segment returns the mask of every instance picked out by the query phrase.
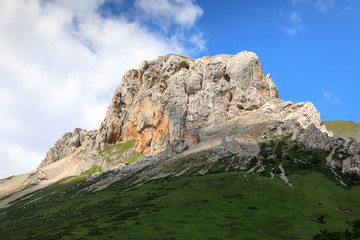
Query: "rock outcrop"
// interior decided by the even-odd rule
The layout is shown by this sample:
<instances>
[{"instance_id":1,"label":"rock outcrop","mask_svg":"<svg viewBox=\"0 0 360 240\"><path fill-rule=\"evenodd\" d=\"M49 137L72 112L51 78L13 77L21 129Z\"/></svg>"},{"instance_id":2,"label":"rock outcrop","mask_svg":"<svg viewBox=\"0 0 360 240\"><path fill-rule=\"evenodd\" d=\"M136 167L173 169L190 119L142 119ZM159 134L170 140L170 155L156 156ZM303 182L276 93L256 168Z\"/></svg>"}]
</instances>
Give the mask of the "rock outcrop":
<instances>
[{"instance_id":1,"label":"rock outcrop","mask_svg":"<svg viewBox=\"0 0 360 240\"><path fill-rule=\"evenodd\" d=\"M37 185L42 181L47 180L47 175L41 170L36 170L36 171L28 175L28 180L27 180L29 184L33 185Z\"/></svg>"},{"instance_id":2,"label":"rock outcrop","mask_svg":"<svg viewBox=\"0 0 360 240\"><path fill-rule=\"evenodd\" d=\"M140 152L148 152L152 154L162 150L175 140L179 151L189 148L194 144L198 143L198 130L203 127L214 122L225 115L241 110L253 110L259 108L271 99L279 99L278 91L269 74L265 77L260 61L254 53L244 51L235 56L221 55L210 57L205 57L195 60L175 55L168 55L160 57L153 61L144 61L138 70L131 70L125 74L120 85L116 90L104 120L100 127L95 146L101 149L111 144L132 139L138 139L137 149Z\"/></svg>"},{"instance_id":3,"label":"rock outcrop","mask_svg":"<svg viewBox=\"0 0 360 240\"><path fill-rule=\"evenodd\" d=\"M326 128L322 125L320 115L313 104L308 102L296 104L280 100L277 88L269 74L265 75L259 59L255 53L245 51L235 55L220 55L196 59L170 54L151 61L144 61L137 70L130 70L125 74L116 90L105 117L98 131L89 132L78 128L72 133L67 133L51 148L40 166L44 166L74 153L80 146L92 151L98 151L117 143L137 139L136 150L141 153L146 153L148 156L166 150L168 155L181 153L200 142L209 135L214 134L221 124L225 134L230 132L224 126L224 120L234 120L232 124L238 124L230 134L242 134L246 126L273 121L283 121L296 119L303 129L313 124L323 132L327 133ZM251 138L257 140L257 133ZM218 137L224 134L217 132Z\"/></svg>"},{"instance_id":4,"label":"rock outcrop","mask_svg":"<svg viewBox=\"0 0 360 240\"><path fill-rule=\"evenodd\" d=\"M94 141L96 137L97 130L89 131L89 132L85 130L80 128L76 128L73 132L69 132L64 134L47 153L45 158L41 163L39 167L39 168L47 165L57 161L63 158L72 154L78 149L83 146L90 140Z\"/></svg>"},{"instance_id":5,"label":"rock outcrop","mask_svg":"<svg viewBox=\"0 0 360 240\"><path fill-rule=\"evenodd\" d=\"M340 152L342 156L347 156L343 161L337 162L330 160L328 165L334 168L338 167L341 168L343 173L349 172L353 172L360 173L360 143L357 143L353 138L344 139L340 137L330 137L323 133L313 125L310 125L306 130L304 135L299 139L310 148L315 148L327 150L331 150Z\"/></svg>"},{"instance_id":6,"label":"rock outcrop","mask_svg":"<svg viewBox=\"0 0 360 240\"><path fill-rule=\"evenodd\" d=\"M349 173L353 172L360 173L360 143L357 143L354 139L350 138L344 139L340 137L331 137L327 134L323 132L314 124L310 124L306 129L302 128L301 124L296 120L288 120L283 123L279 124L272 124L268 126L269 130L275 135L291 135L293 140L297 140L304 145L310 149L320 149L329 151L333 152L328 157L327 161L327 165L333 169L340 168L343 173ZM337 159L332 158L335 152L339 153Z\"/></svg>"}]
</instances>

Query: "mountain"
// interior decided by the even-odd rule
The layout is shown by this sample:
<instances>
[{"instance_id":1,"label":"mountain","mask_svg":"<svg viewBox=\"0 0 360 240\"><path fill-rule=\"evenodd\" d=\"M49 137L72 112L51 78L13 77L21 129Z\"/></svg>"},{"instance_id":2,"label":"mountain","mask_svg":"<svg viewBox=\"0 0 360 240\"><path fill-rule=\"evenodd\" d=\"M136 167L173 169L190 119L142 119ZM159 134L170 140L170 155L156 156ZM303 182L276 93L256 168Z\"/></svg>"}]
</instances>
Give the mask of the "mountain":
<instances>
[{"instance_id":1,"label":"mountain","mask_svg":"<svg viewBox=\"0 0 360 240\"><path fill-rule=\"evenodd\" d=\"M360 181L360 144L350 138L346 139L333 135L322 123L320 114L311 102L295 103L281 100L277 88L269 74L265 75L259 59L255 53L245 51L235 55L221 55L193 59L173 54L166 55L150 61L144 61L138 69L127 71L115 92L104 119L98 130L89 131L78 128L70 133L65 133L48 152L38 168L33 172L0 180L0 230L0 235L8 239L23 239L26 235L38 239L106 239L112 237L130 239L161 239L165 236L174 239L218 239L238 237L277 239L282 238L308 238L325 227L330 228L342 227L360 212L360 207L354 204L358 196L356 189ZM261 231L256 226L258 222L267 230ZM206 221L212 224L206 228Z\"/></svg>"}]
</instances>

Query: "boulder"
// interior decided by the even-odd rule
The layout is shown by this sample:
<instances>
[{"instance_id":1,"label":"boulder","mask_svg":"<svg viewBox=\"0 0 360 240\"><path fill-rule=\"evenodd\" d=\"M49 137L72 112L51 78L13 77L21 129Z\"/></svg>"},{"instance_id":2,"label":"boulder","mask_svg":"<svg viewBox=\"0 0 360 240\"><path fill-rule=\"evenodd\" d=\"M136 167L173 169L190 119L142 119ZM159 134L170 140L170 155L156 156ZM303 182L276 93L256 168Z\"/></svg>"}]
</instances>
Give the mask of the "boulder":
<instances>
[{"instance_id":1,"label":"boulder","mask_svg":"<svg viewBox=\"0 0 360 240\"><path fill-rule=\"evenodd\" d=\"M27 180L29 184L33 185L37 185L41 182L47 180L47 175L41 170L37 170L34 172L29 174L28 176L28 180Z\"/></svg>"}]
</instances>

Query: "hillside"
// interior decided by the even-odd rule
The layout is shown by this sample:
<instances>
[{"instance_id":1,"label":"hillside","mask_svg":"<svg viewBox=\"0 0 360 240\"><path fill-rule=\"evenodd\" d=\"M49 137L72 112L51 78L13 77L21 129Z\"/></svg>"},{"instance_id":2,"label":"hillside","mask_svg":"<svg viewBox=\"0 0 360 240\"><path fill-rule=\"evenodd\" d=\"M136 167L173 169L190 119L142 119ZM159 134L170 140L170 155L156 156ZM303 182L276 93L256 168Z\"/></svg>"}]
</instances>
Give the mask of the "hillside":
<instances>
[{"instance_id":1,"label":"hillside","mask_svg":"<svg viewBox=\"0 0 360 240\"><path fill-rule=\"evenodd\" d=\"M323 121L323 123L329 131L331 131L336 135L345 138L351 137L352 138L359 142L360 140L360 123L349 121L338 120L336 121Z\"/></svg>"},{"instance_id":2,"label":"hillside","mask_svg":"<svg viewBox=\"0 0 360 240\"><path fill-rule=\"evenodd\" d=\"M160 161L154 164L128 166L120 170L103 172L100 166L95 166L79 175L65 178L45 188L15 198L9 207L0 209L0 235L6 239L154 239L186 239L192 238L205 239L253 238L258 239L307 239L324 229L341 230L347 227L347 222L360 218L360 208L356 203L359 196L359 176L338 173L348 187L344 188L327 164L330 151L310 149L287 138L278 138L261 143L259 154L254 158L230 156L212 160L213 153L208 151ZM339 153L333 153L333 159L340 158ZM35 186L26 186L29 190ZM125 145L130 146L131 141ZM8 196L3 201L12 197Z\"/></svg>"},{"instance_id":3,"label":"hillside","mask_svg":"<svg viewBox=\"0 0 360 240\"><path fill-rule=\"evenodd\" d=\"M128 71L121 80L99 129L88 131L77 127L73 132L65 133L48 152L37 169L32 172L0 180L0 236L5 239L225 239L239 238L250 239L308 239L323 229L338 230L345 229L347 221L359 219L360 209L356 202L359 196L360 174L360 144L354 140L333 136L322 123L320 114L311 102L294 103L281 100L276 86L270 74L265 75L260 62L255 53L245 51L235 55L220 55L193 59L173 54L161 56L154 60L144 61L139 68Z\"/></svg>"},{"instance_id":4,"label":"hillside","mask_svg":"<svg viewBox=\"0 0 360 240\"><path fill-rule=\"evenodd\" d=\"M154 180L126 192L120 180L104 190L95 192L85 191L92 184L79 179L60 182L26 197L21 201L17 201L10 208L0 210L0 235L4 239L142 239L288 239L307 239L324 229L340 230L347 227L346 222L360 217L360 207L355 203L360 198L359 186L347 190L316 172L304 175L292 174L288 176L294 187L289 187L279 178L272 178L241 172L231 172L229 173L216 173L203 176L183 177ZM112 173L108 173L100 177L109 177Z\"/></svg>"}]
</instances>

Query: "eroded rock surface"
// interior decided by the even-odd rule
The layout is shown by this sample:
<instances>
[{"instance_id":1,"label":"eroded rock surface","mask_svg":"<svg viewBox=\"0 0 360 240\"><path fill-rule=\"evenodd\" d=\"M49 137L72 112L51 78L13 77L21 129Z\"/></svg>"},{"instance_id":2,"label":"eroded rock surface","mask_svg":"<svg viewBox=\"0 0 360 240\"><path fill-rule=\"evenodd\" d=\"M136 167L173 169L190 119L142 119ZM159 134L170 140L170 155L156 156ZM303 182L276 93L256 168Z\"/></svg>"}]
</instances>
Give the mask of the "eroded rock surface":
<instances>
[{"instance_id":1,"label":"eroded rock surface","mask_svg":"<svg viewBox=\"0 0 360 240\"><path fill-rule=\"evenodd\" d=\"M160 152L170 145L177 153L187 149L199 142L197 132L206 127L211 128L224 118L237 117L242 110L248 112L262 108L270 114L272 119L297 119L303 127L307 127L311 122L327 131L321 125L320 115L314 106L310 103L295 104L281 101L276 86L271 78L270 74L265 75L258 57L254 53L245 51L235 55L221 55L201 58L195 60L175 55L166 55L152 61L144 61L138 70L131 70L126 73L115 93L104 120L101 125L94 147L98 149L102 149L110 144L134 139L138 139L137 151L152 154ZM268 120L260 117L263 121Z\"/></svg>"},{"instance_id":2,"label":"eroded rock surface","mask_svg":"<svg viewBox=\"0 0 360 240\"><path fill-rule=\"evenodd\" d=\"M40 183L42 181L47 180L47 176L42 170L39 170L35 171L35 172L28 175L28 183L32 185L36 185Z\"/></svg>"},{"instance_id":3,"label":"eroded rock surface","mask_svg":"<svg viewBox=\"0 0 360 240\"><path fill-rule=\"evenodd\" d=\"M276 135L292 135L292 139L298 141L302 143L310 149L319 149L326 150L331 152L327 159L327 165L333 169L340 168L343 173L353 172L360 173L360 143L357 143L353 138L344 139L340 137L331 137L327 134L323 132L313 124L309 125L306 129L303 129L298 121L294 120L288 120L283 123L279 124L272 124L268 126L269 130ZM334 161L333 156L336 150L339 154L338 159Z\"/></svg>"},{"instance_id":4,"label":"eroded rock surface","mask_svg":"<svg viewBox=\"0 0 360 240\"><path fill-rule=\"evenodd\" d=\"M104 120L101 124L98 131L89 131L77 129L72 133L67 133L51 148L40 166L44 166L63 158L73 153L81 146L89 151L98 151L117 143L137 139L136 150L149 156L167 150L167 155L178 154L189 149L212 136L216 133L217 137L212 137L211 141L216 142L229 135L239 135L253 140L257 140L259 133L253 125L275 121L283 121L295 119L303 129L313 124L322 132L329 134L321 122L320 114L312 103L308 102L296 104L280 100L277 88L269 74L265 75L259 59L255 53L245 51L235 55L221 55L192 59L172 54L160 57L151 61L144 61L137 70L130 70L125 74L116 90L108 109Z\"/></svg>"},{"instance_id":5,"label":"eroded rock surface","mask_svg":"<svg viewBox=\"0 0 360 240\"><path fill-rule=\"evenodd\" d=\"M90 140L94 141L96 137L97 130L89 131L89 132L83 129L77 128L72 132L69 132L64 134L47 153L45 158L42 162L39 167L40 168L47 165L57 161L68 156L72 154L78 149Z\"/></svg>"}]
</instances>

